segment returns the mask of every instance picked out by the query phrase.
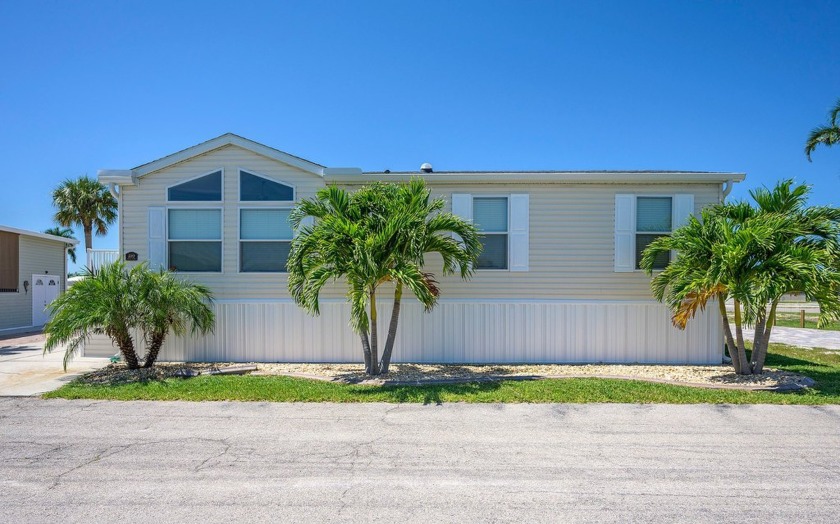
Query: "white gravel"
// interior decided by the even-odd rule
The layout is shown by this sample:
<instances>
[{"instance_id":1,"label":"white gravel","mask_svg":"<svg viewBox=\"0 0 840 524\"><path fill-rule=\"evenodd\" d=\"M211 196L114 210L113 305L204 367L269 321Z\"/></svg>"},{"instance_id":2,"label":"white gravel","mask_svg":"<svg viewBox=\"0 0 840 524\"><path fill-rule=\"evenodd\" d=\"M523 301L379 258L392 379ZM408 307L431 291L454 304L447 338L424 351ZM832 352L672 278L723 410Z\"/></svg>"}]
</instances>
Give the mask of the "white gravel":
<instances>
[{"instance_id":1,"label":"white gravel","mask_svg":"<svg viewBox=\"0 0 840 524\"><path fill-rule=\"evenodd\" d=\"M806 377L785 371L766 369L763 375L738 376L729 365L705 366L594 364L574 365L470 365L392 364L388 374L374 379L365 375L361 366L356 364L281 364L258 363L258 374L279 374L353 382L381 383L386 381L405 382L460 379L477 379L530 376L539 377L613 377L723 387L772 387L798 385L807 385L811 382Z\"/></svg>"}]
</instances>

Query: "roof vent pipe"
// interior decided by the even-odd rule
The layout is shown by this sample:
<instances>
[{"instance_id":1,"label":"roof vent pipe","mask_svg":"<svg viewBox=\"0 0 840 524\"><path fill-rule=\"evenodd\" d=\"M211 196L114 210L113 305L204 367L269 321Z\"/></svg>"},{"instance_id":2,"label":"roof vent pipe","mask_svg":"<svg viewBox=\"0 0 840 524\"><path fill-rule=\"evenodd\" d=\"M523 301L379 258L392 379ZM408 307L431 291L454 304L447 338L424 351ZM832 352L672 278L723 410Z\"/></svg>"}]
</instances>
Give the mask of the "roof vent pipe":
<instances>
[{"instance_id":1,"label":"roof vent pipe","mask_svg":"<svg viewBox=\"0 0 840 524\"><path fill-rule=\"evenodd\" d=\"M420 167L420 171L424 173L432 173L433 171L432 165L429 163L423 163Z\"/></svg>"}]
</instances>

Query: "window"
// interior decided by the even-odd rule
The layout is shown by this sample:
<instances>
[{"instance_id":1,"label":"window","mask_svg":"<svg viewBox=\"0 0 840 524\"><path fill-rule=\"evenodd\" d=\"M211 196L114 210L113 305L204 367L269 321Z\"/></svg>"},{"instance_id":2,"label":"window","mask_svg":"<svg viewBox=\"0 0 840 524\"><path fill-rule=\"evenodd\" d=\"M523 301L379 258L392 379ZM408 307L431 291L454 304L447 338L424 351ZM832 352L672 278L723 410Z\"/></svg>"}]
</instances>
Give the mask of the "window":
<instances>
[{"instance_id":1,"label":"window","mask_svg":"<svg viewBox=\"0 0 840 524\"><path fill-rule=\"evenodd\" d=\"M244 171L240 171L240 201L294 201L294 188L288 185L257 175Z\"/></svg>"},{"instance_id":2,"label":"window","mask_svg":"<svg viewBox=\"0 0 840 524\"><path fill-rule=\"evenodd\" d=\"M635 268L639 269L643 252L651 242L657 238L670 235L672 230L672 197L636 197L635 257ZM664 269L670 261L670 252L659 253L654 263L654 269Z\"/></svg>"},{"instance_id":3,"label":"window","mask_svg":"<svg viewBox=\"0 0 840 524\"><path fill-rule=\"evenodd\" d=\"M509 233L508 222L508 197L474 197L472 201L473 205L473 221L479 231L483 236L481 240L483 246L483 250L476 264L476 269L508 269L508 237Z\"/></svg>"},{"instance_id":4,"label":"window","mask_svg":"<svg viewBox=\"0 0 840 524\"><path fill-rule=\"evenodd\" d=\"M286 264L290 250L293 233L289 219L290 209L262 208L258 209L240 209L240 272L286 272Z\"/></svg>"},{"instance_id":5,"label":"window","mask_svg":"<svg viewBox=\"0 0 840 524\"><path fill-rule=\"evenodd\" d=\"M168 190L168 200L172 202L181 201L213 201L218 202L222 201L222 171L220 170L215 172L193 179L171 187Z\"/></svg>"},{"instance_id":6,"label":"window","mask_svg":"<svg viewBox=\"0 0 840 524\"><path fill-rule=\"evenodd\" d=\"M222 266L222 214L220 209L168 209L168 267L173 270L191 272L221 272Z\"/></svg>"},{"instance_id":7,"label":"window","mask_svg":"<svg viewBox=\"0 0 840 524\"><path fill-rule=\"evenodd\" d=\"M19 280L19 235L14 233L4 232L0 232L0 293L14 293L18 292Z\"/></svg>"}]
</instances>

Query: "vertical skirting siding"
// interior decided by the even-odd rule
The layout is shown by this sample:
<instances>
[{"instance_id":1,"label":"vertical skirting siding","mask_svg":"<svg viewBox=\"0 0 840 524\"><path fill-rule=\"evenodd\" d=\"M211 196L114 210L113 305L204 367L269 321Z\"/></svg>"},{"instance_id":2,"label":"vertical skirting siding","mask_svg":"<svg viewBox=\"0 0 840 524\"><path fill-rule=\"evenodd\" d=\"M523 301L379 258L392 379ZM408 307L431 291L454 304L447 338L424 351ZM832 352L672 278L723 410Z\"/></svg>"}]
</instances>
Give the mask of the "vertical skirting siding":
<instances>
[{"instance_id":1,"label":"vertical skirting siding","mask_svg":"<svg viewBox=\"0 0 840 524\"><path fill-rule=\"evenodd\" d=\"M449 301L440 303L431 313L424 313L418 302L403 303L394 360L406 362L470 363L537 362L575 363L584 362L702 364L721 363L722 335L719 317L710 311L699 314L684 332L672 327L667 309L660 304L641 302L513 302ZM176 361L277 362L360 362L362 357L360 341L349 328L349 307L341 301L325 301L320 318L312 317L290 302L222 302L215 305L217 317L215 333L202 337L170 337L162 353L162 360ZM116 351L107 340L98 337L86 344L85 355L110 355ZM387 317L381 320L380 339L384 345ZM379 307L386 317L390 314L390 304L384 302Z\"/></svg>"}]
</instances>

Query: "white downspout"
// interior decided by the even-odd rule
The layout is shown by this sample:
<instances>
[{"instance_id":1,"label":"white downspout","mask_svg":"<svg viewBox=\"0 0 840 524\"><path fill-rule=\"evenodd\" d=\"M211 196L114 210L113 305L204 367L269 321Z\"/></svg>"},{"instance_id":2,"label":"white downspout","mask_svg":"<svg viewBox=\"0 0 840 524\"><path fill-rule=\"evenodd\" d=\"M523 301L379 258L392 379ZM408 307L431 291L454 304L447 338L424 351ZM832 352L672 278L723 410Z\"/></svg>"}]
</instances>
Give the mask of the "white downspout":
<instances>
[{"instance_id":1,"label":"white downspout","mask_svg":"<svg viewBox=\"0 0 840 524\"><path fill-rule=\"evenodd\" d=\"M117 200L118 204L118 255L117 260L121 260L123 251L122 246L122 191L117 192L115 183L110 183L108 187L111 194Z\"/></svg>"}]
</instances>

